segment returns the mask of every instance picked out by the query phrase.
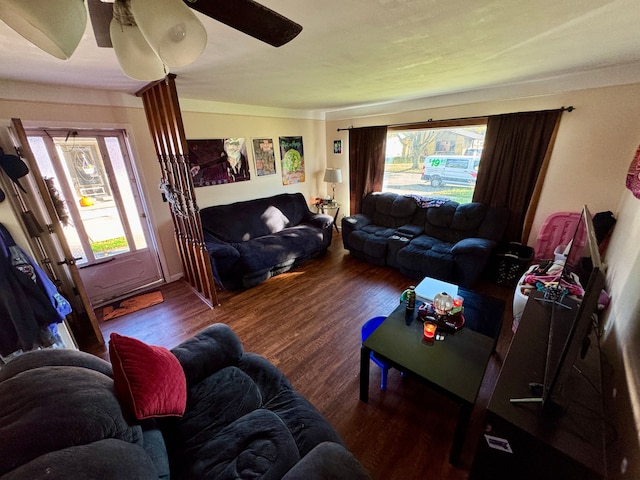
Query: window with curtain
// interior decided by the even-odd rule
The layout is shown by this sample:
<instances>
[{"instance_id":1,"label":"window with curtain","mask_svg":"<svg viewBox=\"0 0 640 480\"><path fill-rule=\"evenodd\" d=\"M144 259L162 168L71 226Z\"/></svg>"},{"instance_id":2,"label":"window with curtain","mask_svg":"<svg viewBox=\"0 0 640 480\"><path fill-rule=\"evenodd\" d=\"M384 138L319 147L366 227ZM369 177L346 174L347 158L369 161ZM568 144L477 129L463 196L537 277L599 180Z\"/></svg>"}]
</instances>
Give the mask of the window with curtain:
<instances>
[{"instance_id":1,"label":"window with curtain","mask_svg":"<svg viewBox=\"0 0 640 480\"><path fill-rule=\"evenodd\" d=\"M466 121L444 122L432 122L424 124L388 128L387 134L382 191L403 194L412 194L430 197L446 198L461 203L469 203L472 199L478 174L486 129L486 119L473 119Z\"/></svg>"},{"instance_id":2,"label":"window with curtain","mask_svg":"<svg viewBox=\"0 0 640 480\"><path fill-rule=\"evenodd\" d=\"M481 202L492 206L509 208L509 220L504 240L525 242L529 233L562 113L575 109L571 106L553 110L524 112L467 119L440 121L409 125L354 128L349 130L350 214L359 213L361 200L367 192L392 191L403 194L418 194L424 196L447 196L446 190L437 190L453 181L435 177L433 170L441 167L440 157L448 156L451 151L462 154L451 160L450 167L474 171L477 165L476 180L467 180L466 196L447 197L460 203ZM475 141L461 147L452 135L459 133L466 128L466 135L479 134ZM416 135L425 130L434 137L427 141L409 141L401 135ZM407 178L400 183L393 179L401 170ZM435 138L438 128L448 133ZM419 144L426 145L425 150L419 151ZM465 158L473 160L466 163L459 161ZM480 140L479 132L486 131ZM408 146L402 146L404 139Z\"/></svg>"}]
</instances>

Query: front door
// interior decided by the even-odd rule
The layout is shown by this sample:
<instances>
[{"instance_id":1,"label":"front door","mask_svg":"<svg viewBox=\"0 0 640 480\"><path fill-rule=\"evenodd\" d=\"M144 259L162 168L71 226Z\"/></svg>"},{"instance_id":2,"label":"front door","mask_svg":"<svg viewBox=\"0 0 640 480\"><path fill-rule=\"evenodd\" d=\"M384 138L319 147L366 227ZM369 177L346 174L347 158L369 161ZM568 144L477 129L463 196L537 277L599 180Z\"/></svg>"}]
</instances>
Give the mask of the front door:
<instances>
[{"instance_id":1,"label":"front door","mask_svg":"<svg viewBox=\"0 0 640 480\"><path fill-rule=\"evenodd\" d=\"M163 281L161 269L137 180L130 158L125 132L120 130L72 130L26 129L28 140L48 189L54 199L65 235L73 253L83 283L94 306L99 306Z\"/></svg>"}]
</instances>

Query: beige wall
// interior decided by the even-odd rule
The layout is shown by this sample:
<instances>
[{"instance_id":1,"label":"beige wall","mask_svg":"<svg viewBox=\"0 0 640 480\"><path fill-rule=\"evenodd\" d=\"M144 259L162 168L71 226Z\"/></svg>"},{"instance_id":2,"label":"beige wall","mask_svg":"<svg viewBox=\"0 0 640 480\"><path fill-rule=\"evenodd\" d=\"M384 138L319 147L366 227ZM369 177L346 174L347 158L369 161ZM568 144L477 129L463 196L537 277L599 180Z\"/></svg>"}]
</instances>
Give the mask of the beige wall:
<instances>
[{"instance_id":1,"label":"beige wall","mask_svg":"<svg viewBox=\"0 0 640 480\"><path fill-rule=\"evenodd\" d=\"M327 185L322 181L326 162L325 139L325 126L323 121L304 119L294 119L194 112L186 111L182 108L183 121L187 139L211 139L231 137L245 137L251 176L251 181L196 188L197 203L200 208L273 195L279 193L289 193L300 192L310 201L312 197L326 194ZM305 182L291 185L283 185L282 180L278 142L279 136L302 136L305 166ZM276 158L277 174L258 177L256 173L251 138L273 138Z\"/></svg>"}]
</instances>

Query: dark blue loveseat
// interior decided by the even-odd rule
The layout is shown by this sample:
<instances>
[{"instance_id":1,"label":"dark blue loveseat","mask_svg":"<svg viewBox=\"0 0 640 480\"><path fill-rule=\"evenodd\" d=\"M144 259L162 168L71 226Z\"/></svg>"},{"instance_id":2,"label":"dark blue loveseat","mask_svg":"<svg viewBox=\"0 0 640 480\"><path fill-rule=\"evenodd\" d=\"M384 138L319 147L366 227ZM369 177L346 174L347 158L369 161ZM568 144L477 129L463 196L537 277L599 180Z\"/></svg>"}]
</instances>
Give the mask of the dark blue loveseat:
<instances>
[{"instance_id":1,"label":"dark blue loveseat","mask_svg":"<svg viewBox=\"0 0 640 480\"><path fill-rule=\"evenodd\" d=\"M200 212L206 247L211 260L216 280L225 288L232 290L252 287L273 276L291 269L304 261L325 253L331 243L333 219L330 215L311 213L304 197L301 193L292 193L204 208Z\"/></svg>"}]
</instances>

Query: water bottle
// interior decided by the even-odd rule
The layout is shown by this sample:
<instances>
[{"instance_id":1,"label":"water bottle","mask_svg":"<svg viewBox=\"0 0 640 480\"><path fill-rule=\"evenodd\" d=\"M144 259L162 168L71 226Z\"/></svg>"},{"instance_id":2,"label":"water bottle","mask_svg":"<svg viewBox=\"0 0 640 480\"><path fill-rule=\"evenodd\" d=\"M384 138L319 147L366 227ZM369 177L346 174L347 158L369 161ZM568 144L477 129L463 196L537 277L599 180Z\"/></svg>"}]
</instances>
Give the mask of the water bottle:
<instances>
[{"instance_id":1,"label":"water bottle","mask_svg":"<svg viewBox=\"0 0 640 480\"><path fill-rule=\"evenodd\" d=\"M400 301L406 301L406 311L414 311L415 307L416 299L415 286L411 286L403 292L400 298Z\"/></svg>"}]
</instances>

